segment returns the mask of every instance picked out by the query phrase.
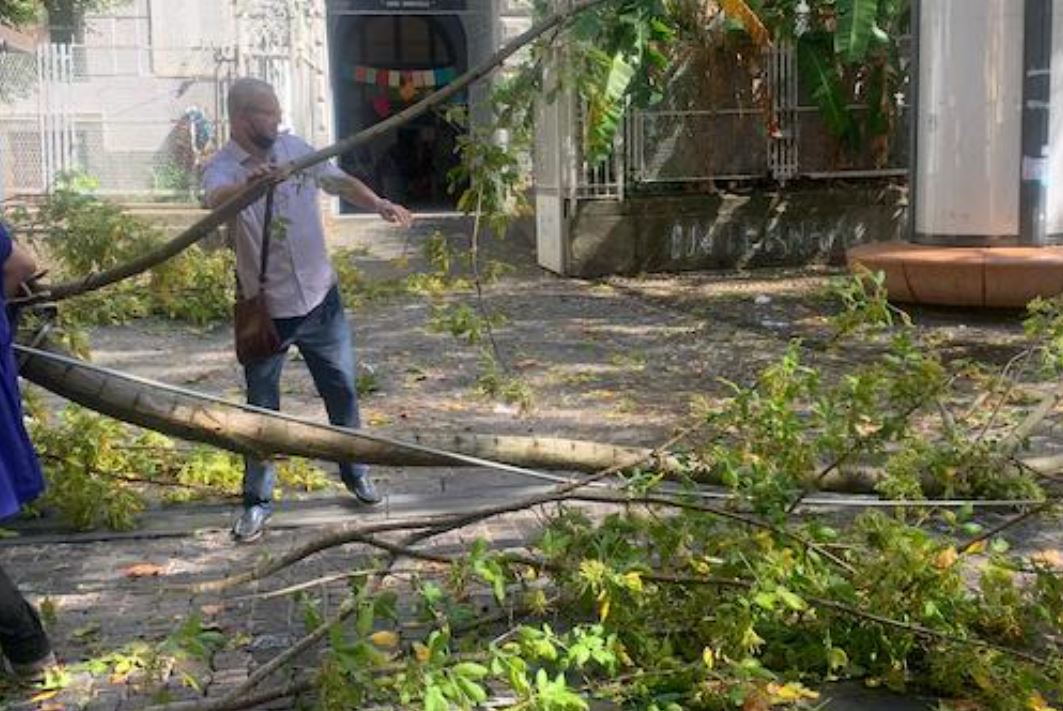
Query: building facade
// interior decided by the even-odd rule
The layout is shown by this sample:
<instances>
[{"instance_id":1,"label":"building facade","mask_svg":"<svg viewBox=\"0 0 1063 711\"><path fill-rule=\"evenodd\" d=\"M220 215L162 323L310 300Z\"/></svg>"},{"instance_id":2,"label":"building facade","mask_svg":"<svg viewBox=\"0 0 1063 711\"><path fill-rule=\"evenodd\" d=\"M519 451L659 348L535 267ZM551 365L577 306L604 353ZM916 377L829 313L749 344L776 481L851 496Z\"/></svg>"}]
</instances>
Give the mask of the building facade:
<instances>
[{"instance_id":1,"label":"building facade","mask_svg":"<svg viewBox=\"0 0 1063 711\"><path fill-rule=\"evenodd\" d=\"M85 17L70 43L47 43L0 52L0 199L46 192L64 172L81 171L98 181L100 192L130 199L189 198L194 192L197 166L227 138L226 94L228 86L239 76L257 76L275 84L288 127L320 147L377 122L451 81L487 58L508 39L531 24L531 0L187 0L131 0L104 14ZM446 189L446 174L453 165L453 144L460 129L436 111L340 159L345 168L416 207L445 207L452 199ZM482 111L489 81L481 81L457 98L475 116Z\"/></svg>"}]
</instances>

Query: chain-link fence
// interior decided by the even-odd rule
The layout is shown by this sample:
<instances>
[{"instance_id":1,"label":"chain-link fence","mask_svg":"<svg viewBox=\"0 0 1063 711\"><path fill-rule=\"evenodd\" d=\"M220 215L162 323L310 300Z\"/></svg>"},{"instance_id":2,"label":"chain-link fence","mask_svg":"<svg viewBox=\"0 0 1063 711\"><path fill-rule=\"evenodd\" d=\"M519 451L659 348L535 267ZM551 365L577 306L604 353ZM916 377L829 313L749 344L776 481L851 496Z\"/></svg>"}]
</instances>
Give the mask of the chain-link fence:
<instances>
[{"instance_id":1,"label":"chain-link fence","mask_svg":"<svg viewBox=\"0 0 1063 711\"><path fill-rule=\"evenodd\" d=\"M40 192L45 185L42 132L38 121L33 118L0 120L0 199L5 199L24 194L35 194Z\"/></svg>"}]
</instances>

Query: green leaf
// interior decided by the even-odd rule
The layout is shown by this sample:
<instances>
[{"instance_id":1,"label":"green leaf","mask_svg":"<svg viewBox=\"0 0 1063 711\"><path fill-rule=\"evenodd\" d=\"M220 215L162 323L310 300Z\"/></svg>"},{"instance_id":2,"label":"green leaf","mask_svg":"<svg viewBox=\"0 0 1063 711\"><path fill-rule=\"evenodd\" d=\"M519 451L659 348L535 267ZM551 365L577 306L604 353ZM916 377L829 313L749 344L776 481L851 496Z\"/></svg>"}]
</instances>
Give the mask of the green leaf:
<instances>
[{"instance_id":1,"label":"green leaf","mask_svg":"<svg viewBox=\"0 0 1063 711\"><path fill-rule=\"evenodd\" d=\"M624 98L635 75L635 66L629 62L625 56L617 54L610 59L609 69L602 86L594 89L590 95L587 118L588 124L587 148L589 157L592 162L600 161L612 151L614 137L619 129L624 109Z\"/></svg>"},{"instance_id":2,"label":"green leaf","mask_svg":"<svg viewBox=\"0 0 1063 711\"><path fill-rule=\"evenodd\" d=\"M802 81L811 86L811 96L816 102L830 132L851 146L857 144L859 135L853 118L849 111L838 69L834 62L829 35L821 33L809 33L801 38L797 48L799 69Z\"/></svg>"},{"instance_id":3,"label":"green leaf","mask_svg":"<svg viewBox=\"0 0 1063 711\"><path fill-rule=\"evenodd\" d=\"M460 676L454 679L464 695L470 699L475 703L479 704L487 701L487 694L483 687L466 677Z\"/></svg>"},{"instance_id":4,"label":"green leaf","mask_svg":"<svg viewBox=\"0 0 1063 711\"><path fill-rule=\"evenodd\" d=\"M866 56L869 44L874 36L876 28L875 23L878 13L879 0L837 0L838 23L835 35L835 51L850 63L859 63Z\"/></svg>"},{"instance_id":5,"label":"green leaf","mask_svg":"<svg viewBox=\"0 0 1063 711\"><path fill-rule=\"evenodd\" d=\"M847 667L849 663L849 659L845 650L837 647L832 647L828 653L828 665L831 671L835 671Z\"/></svg>"},{"instance_id":6,"label":"green leaf","mask_svg":"<svg viewBox=\"0 0 1063 711\"><path fill-rule=\"evenodd\" d=\"M786 606L795 611L800 611L807 608L807 603L799 596L791 591L784 588L777 588L776 593Z\"/></svg>"},{"instance_id":7,"label":"green leaf","mask_svg":"<svg viewBox=\"0 0 1063 711\"><path fill-rule=\"evenodd\" d=\"M433 685L426 688L424 700L424 711L449 711L450 707L440 687Z\"/></svg>"},{"instance_id":8,"label":"green leaf","mask_svg":"<svg viewBox=\"0 0 1063 711\"><path fill-rule=\"evenodd\" d=\"M489 671L486 666L472 662L463 662L456 665L453 669L454 673L460 676L478 680L483 678L488 675Z\"/></svg>"},{"instance_id":9,"label":"green leaf","mask_svg":"<svg viewBox=\"0 0 1063 711\"><path fill-rule=\"evenodd\" d=\"M764 592L760 592L754 596L753 601L759 606L767 610L774 610L777 598L776 593Z\"/></svg>"}]
</instances>

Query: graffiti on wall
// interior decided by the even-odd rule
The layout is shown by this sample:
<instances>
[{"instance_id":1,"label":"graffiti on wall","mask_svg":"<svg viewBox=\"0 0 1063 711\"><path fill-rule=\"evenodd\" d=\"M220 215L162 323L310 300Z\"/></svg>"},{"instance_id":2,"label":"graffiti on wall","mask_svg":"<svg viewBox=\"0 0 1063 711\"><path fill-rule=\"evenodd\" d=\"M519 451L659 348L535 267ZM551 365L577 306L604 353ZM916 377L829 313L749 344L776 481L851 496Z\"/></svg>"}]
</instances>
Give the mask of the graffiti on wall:
<instances>
[{"instance_id":1,"label":"graffiti on wall","mask_svg":"<svg viewBox=\"0 0 1063 711\"><path fill-rule=\"evenodd\" d=\"M734 219L693 218L679 219L672 223L668 235L668 255L673 262L707 261L746 262L754 261L779 262L811 259L819 256L828 257L853 244L866 241L869 226L864 220L853 220L843 216L830 218L806 218L752 223Z\"/></svg>"}]
</instances>

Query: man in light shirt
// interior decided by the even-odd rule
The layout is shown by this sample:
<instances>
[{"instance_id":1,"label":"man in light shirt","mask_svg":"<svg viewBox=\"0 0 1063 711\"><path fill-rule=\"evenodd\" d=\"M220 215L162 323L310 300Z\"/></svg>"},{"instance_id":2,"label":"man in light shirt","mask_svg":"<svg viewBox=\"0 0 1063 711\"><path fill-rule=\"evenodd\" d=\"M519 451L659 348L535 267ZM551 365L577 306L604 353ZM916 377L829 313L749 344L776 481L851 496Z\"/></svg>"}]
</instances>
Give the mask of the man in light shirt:
<instances>
[{"instance_id":1,"label":"man in light shirt","mask_svg":"<svg viewBox=\"0 0 1063 711\"><path fill-rule=\"evenodd\" d=\"M379 214L385 220L408 228L413 220L407 209L379 197L369 187L328 161L286 178L274 188L273 223L269 245L269 263L265 284L266 303L283 342L281 353L244 365L248 404L279 410L280 401L279 382L288 347L294 344L301 352L325 405L331 424L355 428L360 425L355 377L355 358L351 334L327 250L318 201L318 188ZM278 130L282 115L274 90L268 83L246 77L233 83L228 98L231 140L204 166L203 185L208 206L214 208L244 189L249 182L273 173L314 150L303 139ZM274 464L246 457L243 487L244 511L232 527L236 540L248 543L259 538L272 511L272 493L276 477ZM230 230L237 260L237 277L244 298L258 293L265 198L240 212ZM339 465L341 478L350 492L365 504L378 504L380 499L364 464L345 462Z\"/></svg>"}]
</instances>

